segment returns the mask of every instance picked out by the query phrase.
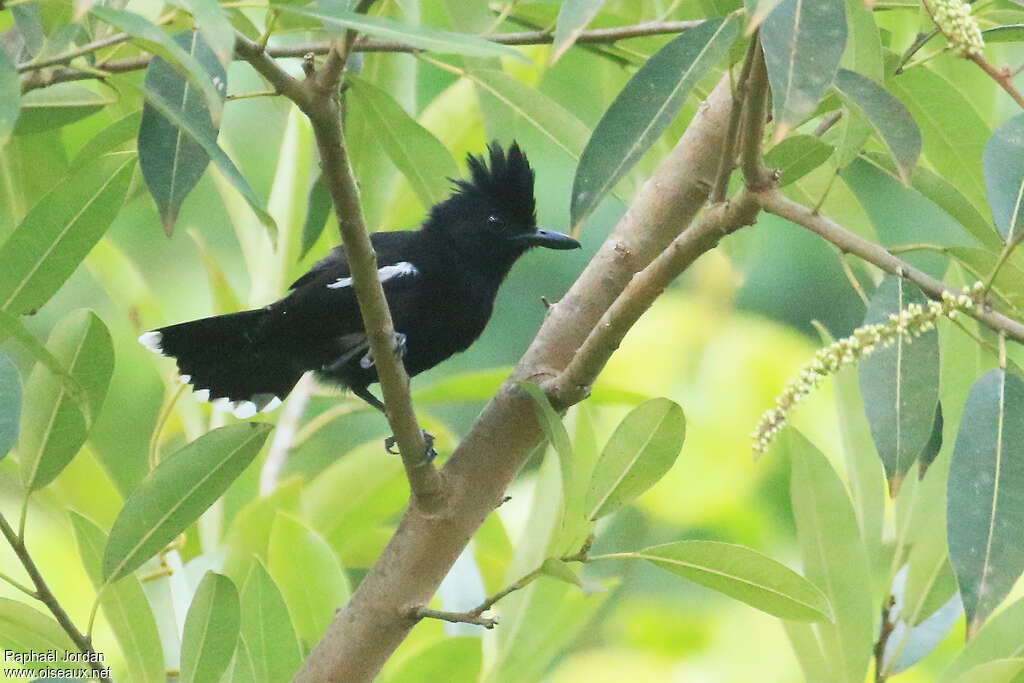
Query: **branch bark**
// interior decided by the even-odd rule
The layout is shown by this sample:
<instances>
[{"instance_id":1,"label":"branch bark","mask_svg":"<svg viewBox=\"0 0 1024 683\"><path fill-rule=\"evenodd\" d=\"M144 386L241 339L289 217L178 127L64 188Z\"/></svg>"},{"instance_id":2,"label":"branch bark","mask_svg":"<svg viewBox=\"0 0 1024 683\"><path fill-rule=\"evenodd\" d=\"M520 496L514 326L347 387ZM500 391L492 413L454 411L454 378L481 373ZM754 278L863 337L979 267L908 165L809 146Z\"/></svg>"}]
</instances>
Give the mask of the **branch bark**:
<instances>
[{"instance_id":1,"label":"branch bark","mask_svg":"<svg viewBox=\"0 0 1024 683\"><path fill-rule=\"evenodd\" d=\"M563 299L551 307L545 322L510 379L489 404L441 472L450 490L443 507L431 516L411 506L378 562L362 581L346 607L339 612L320 644L312 651L296 681L370 681L416 623L415 610L428 602L477 528L498 503L527 456L542 438L530 399L515 387L518 380L546 381L555 377L569 364L577 350L636 273L649 265L693 220L705 202L717 172L719 154L727 129L732 100L729 78L725 77L701 106L691 125L651 178L645 183L613 232ZM694 250L709 248L704 242L692 245Z\"/></svg>"}]
</instances>

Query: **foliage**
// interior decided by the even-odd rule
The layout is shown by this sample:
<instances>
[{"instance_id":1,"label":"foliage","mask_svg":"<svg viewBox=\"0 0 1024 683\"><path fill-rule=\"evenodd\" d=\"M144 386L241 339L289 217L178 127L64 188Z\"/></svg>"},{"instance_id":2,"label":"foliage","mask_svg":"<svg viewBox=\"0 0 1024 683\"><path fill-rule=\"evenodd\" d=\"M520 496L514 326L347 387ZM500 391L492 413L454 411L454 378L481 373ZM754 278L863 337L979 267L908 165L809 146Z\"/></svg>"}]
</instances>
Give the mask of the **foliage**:
<instances>
[{"instance_id":1,"label":"foliage","mask_svg":"<svg viewBox=\"0 0 1024 683\"><path fill-rule=\"evenodd\" d=\"M507 390L527 395L545 438L509 490L510 499L488 516L422 616L416 626L381 671L381 681L513 681L666 680L669 676L816 681L1017 680L1023 668L1024 383L1021 323L1024 318L1024 101L1009 70L1024 57L1024 10L1015 2L729 0L705 3L611 0L485 4L442 0L398 2L11 1L0 5L0 526L11 549L0 561L0 647L32 673L46 668L27 654L55 649L104 655L93 674L129 681L285 681L295 675L393 536L411 493L400 462L380 447L389 425L355 400L303 383L279 412L242 422L195 400L134 338L154 326L269 303L336 243L332 198L309 120L258 73L261 60L273 60L294 77L324 71L331 40L359 34L340 89L348 152L372 229L412 229L462 172L458 160L490 139L519 140L536 168L539 222L570 225L592 257L645 180L664 162L719 83L733 89L737 108L704 195L731 200L708 208L698 222L750 200L759 212L754 229L724 226L721 247L690 267L630 331L583 402L566 410L544 383L522 382ZM557 264L536 254L511 275L483 340L412 386L418 416L447 460L546 316L538 297L559 298L585 264L583 257ZM746 434L767 408L753 447L767 456L752 464ZM802 210L797 218L764 199L775 193ZM614 245L625 260L634 244Z\"/></svg>"}]
</instances>

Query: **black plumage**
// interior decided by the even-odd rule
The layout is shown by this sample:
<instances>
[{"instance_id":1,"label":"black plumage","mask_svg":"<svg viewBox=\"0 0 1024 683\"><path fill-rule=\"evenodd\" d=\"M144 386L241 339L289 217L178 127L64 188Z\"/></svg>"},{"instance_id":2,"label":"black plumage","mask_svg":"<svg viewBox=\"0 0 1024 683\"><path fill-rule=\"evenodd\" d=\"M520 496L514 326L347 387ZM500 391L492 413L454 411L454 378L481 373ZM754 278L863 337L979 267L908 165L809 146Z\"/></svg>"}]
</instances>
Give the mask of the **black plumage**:
<instances>
[{"instance_id":1,"label":"black plumage","mask_svg":"<svg viewBox=\"0 0 1024 683\"><path fill-rule=\"evenodd\" d=\"M506 152L495 142L488 146L488 158L468 156L469 180L457 180L451 197L433 207L419 231L374 233L370 238L378 256L378 274L390 307L408 375L421 373L471 345L479 337L489 320L498 290L515 261L533 246L561 249L579 248L578 242L560 233L539 230L536 225L533 172L523 152L514 142ZM263 308L172 325L142 335L139 341L153 350L176 359L181 375L203 399L226 402L240 418L274 407L289 393L303 373L313 369L320 378L346 387L376 407L383 407L367 387L378 380L360 315L344 251L339 246L294 283L288 296Z\"/></svg>"}]
</instances>

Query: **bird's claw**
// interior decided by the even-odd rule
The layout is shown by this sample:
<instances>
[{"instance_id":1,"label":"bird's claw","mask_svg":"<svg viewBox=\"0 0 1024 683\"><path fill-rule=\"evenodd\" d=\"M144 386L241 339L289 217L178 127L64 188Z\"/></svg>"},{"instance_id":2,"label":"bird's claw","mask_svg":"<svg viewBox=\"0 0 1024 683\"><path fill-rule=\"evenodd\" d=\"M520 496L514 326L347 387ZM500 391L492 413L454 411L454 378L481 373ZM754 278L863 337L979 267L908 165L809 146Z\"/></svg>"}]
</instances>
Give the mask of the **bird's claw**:
<instances>
[{"instance_id":1,"label":"bird's claw","mask_svg":"<svg viewBox=\"0 0 1024 683\"><path fill-rule=\"evenodd\" d=\"M435 437L424 430L420 430L426 445L426 450L425 454L427 462L432 462L438 454L434 447ZM392 435L385 439L385 450L390 454L397 455L400 451L393 450L397 443L396 437Z\"/></svg>"},{"instance_id":2,"label":"bird's claw","mask_svg":"<svg viewBox=\"0 0 1024 683\"><path fill-rule=\"evenodd\" d=\"M396 357L403 360L407 351L407 338L405 334L396 332L394 336L394 350ZM367 370L374 366L374 361L372 351L368 351L360 360L360 367Z\"/></svg>"}]
</instances>

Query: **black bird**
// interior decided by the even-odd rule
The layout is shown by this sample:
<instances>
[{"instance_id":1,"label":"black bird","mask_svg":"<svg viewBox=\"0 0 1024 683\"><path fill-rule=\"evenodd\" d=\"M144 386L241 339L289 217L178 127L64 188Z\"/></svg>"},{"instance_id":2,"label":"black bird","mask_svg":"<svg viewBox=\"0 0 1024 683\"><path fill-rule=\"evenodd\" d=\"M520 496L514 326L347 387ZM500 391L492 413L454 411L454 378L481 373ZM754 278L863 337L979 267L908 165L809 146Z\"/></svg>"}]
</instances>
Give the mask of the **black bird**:
<instances>
[{"instance_id":1,"label":"black bird","mask_svg":"<svg viewBox=\"0 0 1024 683\"><path fill-rule=\"evenodd\" d=\"M470 180L456 180L451 197L433 207L419 231L379 232L370 236L379 262L378 275L392 312L397 337L396 347L410 376L423 372L471 345L486 328L499 287L516 260L533 246L568 250L581 246L569 236L536 228L534 174L523 151L514 142L506 153L496 142L488 145L489 163L481 156L468 156ZM156 353L175 358L183 381L192 384L198 398L226 405L241 419L278 406L305 371L314 370L320 378L346 387L371 405L383 411L383 404L367 388L378 380L358 306L345 253L339 246L292 285L287 296L263 308L186 322L143 333L138 340Z\"/></svg>"}]
</instances>

